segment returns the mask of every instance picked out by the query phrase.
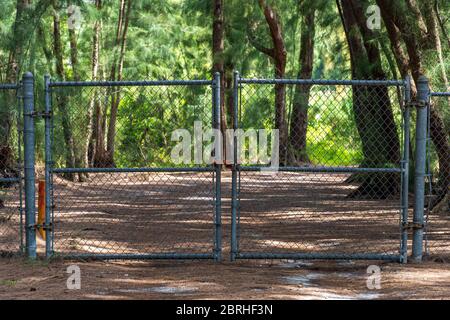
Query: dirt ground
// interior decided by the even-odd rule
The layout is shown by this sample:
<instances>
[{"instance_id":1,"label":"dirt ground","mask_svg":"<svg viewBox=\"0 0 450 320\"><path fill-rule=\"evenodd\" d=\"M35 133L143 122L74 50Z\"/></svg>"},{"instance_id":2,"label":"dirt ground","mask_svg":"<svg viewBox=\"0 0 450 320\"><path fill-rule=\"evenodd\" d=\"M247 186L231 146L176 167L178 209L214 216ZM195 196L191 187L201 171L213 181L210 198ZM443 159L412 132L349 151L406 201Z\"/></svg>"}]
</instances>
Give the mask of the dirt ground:
<instances>
[{"instance_id":1,"label":"dirt ground","mask_svg":"<svg viewBox=\"0 0 450 320\"><path fill-rule=\"evenodd\" d=\"M428 262L420 264L408 264L338 261L334 262L284 261L245 261L218 263L206 261L175 262L171 261L121 262L80 262L58 261L46 262L40 261L32 262L18 258L0 259L0 299L185 299L189 300L193 299L450 299L450 263ZM67 267L72 264L78 264L81 272L81 290L68 290L66 283L68 278ZM367 283L368 276L367 268L370 264L376 264L381 268L380 289L368 290Z\"/></svg>"},{"instance_id":2,"label":"dirt ground","mask_svg":"<svg viewBox=\"0 0 450 320\"><path fill-rule=\"evenodd\" d=\"M433 217L428 232L430 249L439 249L440 258L420 264L405 264L359 261L244 261L228 262L230 247L230 174L223 173L222 237L224 262L201 261L72 261L57 259L49 262L41 260L33 262L19 258L0 258L0 299L450 299L450 218L445 216ZM214 187L212 173L197 174L93 174L87 183L71 183L55 177L55 250L58 254L83 253L112 253L133 254L167 252L196 253L212 253L214 241ZM273 176L248 173L241 177L240 199L239 248L242 252L263 252L374 253L397 254L399 249L399 199L350 199L346 196L358 186L345 183L348 176L343 174L328 175L291 173ZM67 267L73 264L79 265L81 272L81 290L69 290L66 283L68 278ZM367 267L374 264L381 268L381 289L369 289ZM8 233L0 233L0 245L16 242L17 234L12 227ZM38 255L44 256L44 241L38 241Z\"/></svg>"}]
</instances>

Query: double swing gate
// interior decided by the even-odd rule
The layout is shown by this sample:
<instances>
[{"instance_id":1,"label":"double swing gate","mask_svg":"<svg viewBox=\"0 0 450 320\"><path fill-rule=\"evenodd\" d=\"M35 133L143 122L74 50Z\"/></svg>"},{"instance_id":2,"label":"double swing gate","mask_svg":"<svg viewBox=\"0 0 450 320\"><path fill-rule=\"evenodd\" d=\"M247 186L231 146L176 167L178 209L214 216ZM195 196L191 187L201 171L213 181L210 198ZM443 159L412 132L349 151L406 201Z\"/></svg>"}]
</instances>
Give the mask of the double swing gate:
<instances>
[{"instance_id":1,"label":"double swing gate","mask_svg":"<svg viewBox=\"0 0 450 320\"><path fill-rule=\"evenodd\" d=\"M34 111L33 78L29 73L22 82L25 162L16 179L19 186L25 181L25 220L18 233L25 233L25 248L30 258L42 253L49 257L100 259L221 259L224 251L234 259L356 259L407 262L408 238L412 238L412 257L419 261L423 254L427 120L429 91L426 79L419 83L417 101L411 101L410 80L339 80L245 79L234 73L234 89L224 104L221 100L220 75L216 74L213 80L56 82L45 76L42 108ZM217 157L212 131L227 128L232 130L231 138L220 150L226 160ZM33 122L44 119L37 128L44 131L37 136L45 151L34 156L35 135ZM35 162L45 162L44 173L35 178ZM222 232L223 207L232 232ZM412 150L414 154L414 174L410 174ZM20 220L22 209L21 200L17 204ZM414 108L416 122L409 121ZM222 114L223 110L230 110L229 119ZM411 140L415 140L415 150L410 149ZM408 200L414 191L414 203ZM37 185L40 197L35 196Z\"/></svg>"}]
</instances>

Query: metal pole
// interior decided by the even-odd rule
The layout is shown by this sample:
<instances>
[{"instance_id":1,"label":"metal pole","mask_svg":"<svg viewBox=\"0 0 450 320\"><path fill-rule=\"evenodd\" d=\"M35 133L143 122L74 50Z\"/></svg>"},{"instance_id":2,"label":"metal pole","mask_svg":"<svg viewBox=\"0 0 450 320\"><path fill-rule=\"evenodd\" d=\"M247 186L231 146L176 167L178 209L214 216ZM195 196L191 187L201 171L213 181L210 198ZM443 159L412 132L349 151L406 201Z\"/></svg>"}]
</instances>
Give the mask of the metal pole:
<instances>
[{"instance_id":1,"label":"metal pole","mask_svg":"<svg viewBox=\"0 0 450 320\"><path fill-rule=\"evenodd\" d=\"M428 79L422 75L418 80L417 87L417 99L419 103L417 104L416 135L415 169L414 198L414 210L413 225L414 229L413 236L413 246L412 259L416 262L421 262L423 253L423 239L424 217L424 206L425 184L426 158L427 128L427 123L429 92L429 86Z\"/></svg>"},{"instance_id":2,"label":"metal pole","mask_svg":"<svg viewBox=\"0 0 450 320\"><path fill-rule=\"evenodd\" d=\"M52 232L51 206L51 174L52 164L51 141L51 130L52 126L51 117L52 112L51 103L51 94L50 83L51 79L49 75L45 75L44 79L45 87L45 221L46 243L46 257L49 258L53 255L52 249L52 245L53 241Z\"/></svg>"},{"instance_id":3,"label":"metal pole","mask_svg":"<svg viewBox=\"0 0 450 320\"><path fill-rule=\"evenodd\" d=\"M36 223L35 184L35 157L34 150L35 146L34 111L34 77L29 71L23 75L23 101L24 123L24 161L25 195L25 207L26 243L27 253L29 258L34 259L36 258Z\"/></svg>"},{"instance_id":4,"label":"metal pole","mask_svg":"<svg viewBox=\"0 0 450 320\"><path fill-rule=\"evenodd\" d=\"M215 167L216 171L215 200L215 229L216 233L215 248L215 257L216 261L221 261L222 243L222 235L221 212L221 174L222 168L221 161L223 158L223 143L216 144L216 148L219 147L219 150L215 150L216 156L219 151L220 158L216 160ZM219 72L214 73L214 128L219 130L220 133L221 127L221 76Z\"/></svg>"},{"instance_id":5,"label":"metal pole","mask_svg":"<svg viewBox=\"0 0 450 320\"><path fill-rule=\"evenodd\" d=\"M232 208L231 231L231 261L235 260L238 252L237 245L237 208L238 204L237 195L237 172L238 168L237 157L237 142L236 131L238 128L238 101L239 71L234 71L233 98L233 150L233 157L232 180L232 196L231 194L232 202Z\"/></svg>"},{"instance_id":6,"label":"metal pole","mask_svg":"<svg viewBox=\"0 0 450 320\"><path fill-rule=\"evenodd\" d=\"M401 254L403 263L407 263L407 251L408 231L407 227L408 223L408 211L409 205L408 201L409 189L409 164L410 142L410 113L411 91L411 77L407 76L405 79L405 86L404 109L403 117L404 119L404 141L402 165L402 184L401 203L402 217Z\"/></svg>"}]
</instances>

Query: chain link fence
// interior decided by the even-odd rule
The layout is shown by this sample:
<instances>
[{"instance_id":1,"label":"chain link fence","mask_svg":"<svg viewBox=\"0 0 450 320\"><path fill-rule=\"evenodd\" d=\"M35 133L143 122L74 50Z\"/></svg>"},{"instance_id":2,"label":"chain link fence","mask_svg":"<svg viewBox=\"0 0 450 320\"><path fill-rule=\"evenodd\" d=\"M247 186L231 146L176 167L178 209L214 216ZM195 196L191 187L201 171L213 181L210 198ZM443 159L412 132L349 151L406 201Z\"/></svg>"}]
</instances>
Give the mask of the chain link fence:
<instances>
[{"instance_id":1,"label":"chain link fence","mask_svg":"<svg viewBox=\"0 0 450 320\"><path fill-rule=\"evenodd\" d=\"M22 227L23 223L22 190L22 147L21 143L22 139L22 113L19 106L18 86L14 84L0 84L0 256L13 254L22 251L23 247L23 238Z\"/></svg>"},{"instance_id":2,"label":"chain link fence","mask_svg":"<svg viewBox=\"0 0 450 320\"><path fill-rule=\"evenodd\" d=\"M232 258L272 258L381 259L403 261L406 257L406 231L402 227L408 220L407 178L409 153L404 150L405 133L409 131L409 115L404 117L405 81L338 81L247 79L237 79L236 126L243 129L262 128L269 130L278 129L279 139L279 168L274 171L260 170L264 165L249 165L244 159L236 168L236 201L233 214Z\"/></svg>"},{"instance_id":3,"label":"chain link fence","mask_svg":"<svg viewBox=\"0 0 450 320\"><path fill-rule=\"evenodd\" d=\"M431 108L427 108L428 82L425 77L419 81L417 101L411 101L410 81L366 80L326 80L244 79L235 74L232 98L221 103L219 74L212 80L65 82L53 82L45 78L45 108L34 108L34 77L28 72L23 79L23 91L17 85L0 85L1 144L0 167L0 254L7 255L24 250L25 237L28 256L34 258L36 253L74 258L115 259L221 259L222 241L231 235L231 259L372 259L405 262L410 248L414 261L422 260L422 234L425 241L425 254L446 260L449 255L449 165L448 134L436 136L436 132L448 132L449 93L430 93ZM229 143L220 148L226 156L224 167L217 159L214 129L233 129L232 157L228 159ZM222 200L231 202L231 234L222 235ZM442 124L428 120L429 138L426 134L427 111L442 114ZM29 200L23 207L22 184ZM221 109L232 111L228 122ZM428 140L428 157L424 156ZM424 173L428 158L428 175ZM43 174L39 169L43 163L45 167ZM427 210L423 221L424 202Z\"/></svg>"},{"instance_id":4,"label":"chain link fence","mask_svg":"<svg viewBox=\"0 0 450 320\"><path fill-rule=\"evenodd\" d=\"M450 92L430 92L430 113L435 109L442 119L442 123L437 123L429 122L428 155L427 200L425 239L425 250L431 259L442 259L446 261L450 261L450 203L449 195L450 191L450 151L449 147L450 139ZM444 130L436 130L436 126L443 126ZM438 134L435 132L445 132L446 134Z\"/></svg>"},{"instance_id":5,"label":"chain link fence","mask_svg":"<svg viewBox=\"0 0 450 320\"><path fill-rule=\"evenodd\" d=\"M186 81L124 82L95 82L85 83L48 82L47 111L52 111L47 132L49 142L47 146L48 192L51 196L51 232L46 233L52 237L50 250L52 255L95 258L220 258L220 168L192 153L191 144L200 143L200 147L206 148L208 141L195 141L195 130L205 130L219 126L214 106L218 106L215 81L201 80ZM189 151L178 160L180 142L187 143Z\"/></svg>"}]
</instances>

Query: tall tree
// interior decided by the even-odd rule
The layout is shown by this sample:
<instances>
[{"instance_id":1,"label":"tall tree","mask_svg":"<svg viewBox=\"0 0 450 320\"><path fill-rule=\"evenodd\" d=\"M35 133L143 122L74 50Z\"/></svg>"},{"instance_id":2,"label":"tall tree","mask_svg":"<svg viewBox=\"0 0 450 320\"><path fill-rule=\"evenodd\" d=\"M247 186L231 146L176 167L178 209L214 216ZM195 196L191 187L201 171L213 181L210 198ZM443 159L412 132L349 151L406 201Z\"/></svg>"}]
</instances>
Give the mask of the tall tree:
<instances>
[{"instance_id":1,"label":"tall tree","mask_svg":"<svg viewBox=\"0 0 450 320\"><path fill-rule=\"evenodd\" d=\"M283 35L281 21L279 16L275 9L264 0L258 0L259 6L263 12L269 31L272 42L272 47L267 47L257 42L252 34L253 30L249 30L249 40L256 49L269 56L274 62L275 73L275 78L280 79L284 78L285 76L287 57L287 52ZM287 158L288 128L286 118L286 85L278 83L275 86L275 129L279 129L279 154L280 164L286 164Z\"/></svg>"},{"instance_id":2,"label":"tall tree","mask_svg":"<svg viewBox=\"0 0 450 320\"><path fill-rule=\"evenodd\" d=\"M100 114L102 110L101 107L100 100L95 93L91 98L88 111L87 122L87 131L84 154L84 165L87 167L93 165L95 157L94 153L100 146L94 147L98 142L100 132L99 131L99 123L94 123L94 115L98 115L95 118L97 121L101 118ZM101 14L102 6L102 0L95 0L95 4L97 12L96 18L93 27L92 52L91 55L91 77L93 81L97 81L99 77L100 57L100 37L102 26ZM102 137L100 137L100 141L102 141Z\"/></svg>"},{"instance_id":3,"label":"tall tree","mask_svg":"<svg viewBox=\"0 0 450 320\"><path fill-rule=\"evenodd\" d=\"M65 94L56 96L56 104L61 116L64 139L66 147L66 166L69 168L73 168L77 165L74 140L70 118L70 110L67 108L68 100ZM64 81L66 79L64 62L64 50L62 40L61 28L60 11L61 9L59 0L53 0L52 4L53 24L53 54L55 58L55 64L56 74L60 81ZM71 180L75 180L75 175L71 174L67 174L66 177Z\"/></svg>"},{"instance_id":4,"label":"tall tree","mask_svg":"<svg viewBox=\"0 0 450 320\"><path fill-rule=\"evenodd\" d=\"M297 85L295 89L294 99L291 117L289 140L289 151L290 163L294 163L309 162L308 156L306 151L308 118L308 110L311 85ZM315 25L315 15L316 11L314 7L303 7L300 43L299 64L298 79L311 79L313 70L314 47Z\"/></svg>"},{"instance_id":5,"label":"tall tree","mask_svg":"<svg viewBox=\"0 0 450 320\"><path fill-rule=\"evenodd\" d=\"M102 113L96 113L96 145L94 165L98 167L111 167L115 166L114 156L115 150L116 129L117 121L117 114L121 99L120 92L112 88L108 94L111 98L109 118L107 122L107 110L105 107ZM118 81L122 80L125 55L127 43L127 34L130 20L130 16L132 9L133 0L121 0L119 3L119 9L115 41L114 40L113 56L111 64L111 69L109 79L111 81ZM106 146L103 138L106 134Z\"/></svg>"},{"instance_id":6,"label":"tall tree","mask_svg":"<svg viewBox=\"0 0 450 320\"><path fill-rule=\"evenodd\" d=\"M6 67L6 75L5 82L10 83L17 83L21 62L22 62L24 53L26 40L28 36L26 31L27 27L27 13L31 10L32 2L31 0L17 0L16 7L16 14L13 29L13 36L10 45L8 61ZM10 109L3 110L0 119L0 152L1 156L0 171L9 170L13 160L13 153L11 149L11 144L10 140L13 121L13 115ZM8 92L5 97L6 106L14 105L15 96L12 92Z\"/></svg>"},{"instance_id":7,"label":"tall tree","mask_svg":"<svg viewBox=\"0 0 450 320\"><path fill-rule=\"evenodd\" d=\"M227 125L227 120L225 106L225 79L224 66L225 62L224 53L224 39L225 35L224 16L224 5L223 0L214 0L213 17L212 49L213 55L213 72L219 72L221 76L221 104L220 108L221 112L221 131L225 132Z\"/></svg>"},{"instance_id":8,"label":"tall tree","mask_svg":"<svg viewBox=\"0 0 450 320\"><path fill-rule=\"evenodd\" d=\"M429 22L435 19L428 17L428 28L420 8L414 0L407 0L407 3L401 1L385 0L377 0L377 3L381 10L383 19L386 26L390 25L394 25L399 29L403 42L407 49L409 60L408 67L412 74L414 80L417 84L418 78L423 75L427 77L427 63L425 55L429 52L434 52L439 51L436 32L428 29L433 29L434 22ZM439 182L435 190L437 190L437 195L436 199L432 205L437 204L440 200L444 199L448 191L450 184L450 144L447 130L442 116L438 109L435 105L431 105L430 112L430 135L438 156L439 164ZM410 9L415 7L419 8L413 10L415 18L411 18L408 14ZM425 7L428 7L427 14L434 14L430 10L426 0Z\"/></svg>"},{"instance_id":9,"label":"tall tree","mask_svg":"<svg viewBox=\"0 0 450 320\"><path fill-rule=\"evenodd\" d=\"M361 141L364 160L363 166L372 167L381 167L400 163L400 145L392 110L387 86L364 86L354 85L353 90L353 109L356 125ZM337 4L340 12L350 52L352 75L353 79L386 79L381 63L381 55L375 41L372 32L368 29L360 1L352 0L338 0ZM398 191L398 180L392 175L367 174L362 176L362 185L349 196L364 196L384 198Z\"/></svg>"}]
</instances>

